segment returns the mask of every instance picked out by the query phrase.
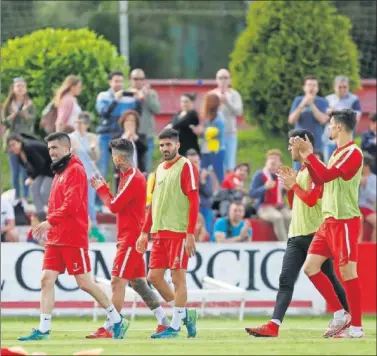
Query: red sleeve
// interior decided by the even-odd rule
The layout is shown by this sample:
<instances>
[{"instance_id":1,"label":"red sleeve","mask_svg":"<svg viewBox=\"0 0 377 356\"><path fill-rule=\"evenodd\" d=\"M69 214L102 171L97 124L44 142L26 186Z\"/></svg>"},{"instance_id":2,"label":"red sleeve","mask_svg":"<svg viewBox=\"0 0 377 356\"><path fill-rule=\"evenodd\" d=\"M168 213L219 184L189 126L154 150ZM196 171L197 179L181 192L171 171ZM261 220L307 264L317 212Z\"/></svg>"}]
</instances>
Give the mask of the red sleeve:
<instances>
[{"instance_id":1,"label":"red sleeve","mask_svg":"<svg viewBox=\"0 0 377 356\"><path fill-rule=\"evenodd\" d=\"M187 234L194 234L197 221L199 212L199 195L198 190L194 191L189 192L188 196L189 202L189 216L188 221Z\"/></svg>"},{"instance_id":2,"label":"red sleeve","mask_svg":"<svg viewBox=\"0 0 377 356\"><path fill-rule=\"evenodd\" d=\"M329 182L336 179L340 177L346 180L352 179L357 172L361 166L362 162L362 155L358 150L354 149L346 152L340 158L331 168L327 168L320 160L319 161L313 153L307 157L307 161L310 163L308 166L310 172L314 171L317 177L312 177L314 182L317 184L321 184ZM315 178L319 178L317 179L321 182L317 182Z\"/></svg>"},{"instance_id":3,"label":"red sleeve","mask_svg":"<svg viewBox=\"0 0 377 356\"><path fill-rule=\"evenodd\" d=\"M239 184L240 183L237 177L232 174L227 174L229 175L226 175L224 180L221 186L221 188L226 189L235 189Z\"/></svg>"},{"instance_id":4,"label":"red sleeve","mask_svg":"<svg viewBox=\"0 0 377 356\"><path fill-rule=\"evenodd\" d=\"M48 214L47 220L52 226L57 225L65 221L66 217L75 215L77 211L79 206L81 205L84 194L84 190L87 190L87 178L85 173L82 168L73 168L70 172L65 183L65 198L62 205L58 209L53 212Z\"/></svg>"},{"instance_id":5,"label":"red sleeve","mask_svg":"<svg viewBox=\"0 0 377 356\"><path fill-rule=\"evenodd\" d=\"M292 210L294 195L294 191L292 190L288 190L287 195L289 206Z\"/></svg>"},{"instance_id":6,"label":"red sleeve","mask_svg":"<svg viewBox=\"0 0 377 356\"><path fill-rule=\"evenodd\" d=\"M196 167L192 165L192 163L191 162L187 162L184 166L181 173L181 186L183 193L187 196L192 191L198 191L199 181L199 173Z\"/></svg>"},{"instance_id":7,"label":"red sleeve","mask_svg":"<svg viewBox=\"0 0 377 356\"><path fill-rule=\"evenodd\" d=\"M106 185L101 186L97 191L98 194L104 203L114 215L119 212L129 200L133 199L135 195L139 190L136 183L135 176L137 171L134 167L132 172L127 179L127 180L121 190L117 193L115 198L110 191L110 188Z\"/></svg>"},{"instance_id":8,"label":"red sleeve","mask_svg":"<svg viewBox=\"0 0 377 356\"><path fill-rule=\"evenodd\" d=\"M147 211L145 221L142 230L142 232L147 233L149 233L151 229L152 225L152 205L151 203Z\"/></svg>"},{"instance_id":9,"label":"red sleeve","mask_svg":"<svg viewBox=\"0 0 377 356\"><path fill-rule=\"evenodd\" d=\"M323 185L315 185L314 183L310 182L310 187L307 191L303 189L297 184L295 184L292 188L293 192L297 195L297 197L310 207L314 207L322 196L323 192Z\"/></svg>"}]
</instances>

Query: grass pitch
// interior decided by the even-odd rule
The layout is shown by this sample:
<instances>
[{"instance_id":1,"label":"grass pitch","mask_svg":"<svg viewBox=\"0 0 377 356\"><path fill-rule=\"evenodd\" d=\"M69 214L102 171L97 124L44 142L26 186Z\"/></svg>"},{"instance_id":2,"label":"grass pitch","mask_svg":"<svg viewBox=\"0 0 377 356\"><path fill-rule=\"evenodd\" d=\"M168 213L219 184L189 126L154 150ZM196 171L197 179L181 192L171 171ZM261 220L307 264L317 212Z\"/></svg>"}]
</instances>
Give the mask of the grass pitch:
<instances>
[{"instance_id":1,"label":"grass pitch","mask_svg":"<svg viewBox=\"0 0 377 356\"><path fill-rule=\"evenodd\" d=\"M281 329L279 338L255 338L249 335L244 331L245 327L260 325L268 320L268 318L254 317L247 317L242 323L235 319L221 318L210 318L198 319L198 334L196 339L186 339L186 331L183 326L180 338L172 340L153 340L149 338L157 324L153 318L139 318L131 324L124 340L91 340L85 339L85 335L95 330L101 323L94 323L88 318L64 318L54 317L52 323L52 333L50 341L18 342L17 338L30 332L33 327L38 327L39 320L35 318L3 318L1 324L1 347L22 346L30 353L38 351L44 352L50 355L71 355L75 352L82 350L100 348L104 349L103 355L376 355L376 317L364 317L364 329L367 336L363 339L346 340L334 339L323 339L322 334L329 321L329 317L292 317L288 316Z\"/></svg>"}]
</instances>

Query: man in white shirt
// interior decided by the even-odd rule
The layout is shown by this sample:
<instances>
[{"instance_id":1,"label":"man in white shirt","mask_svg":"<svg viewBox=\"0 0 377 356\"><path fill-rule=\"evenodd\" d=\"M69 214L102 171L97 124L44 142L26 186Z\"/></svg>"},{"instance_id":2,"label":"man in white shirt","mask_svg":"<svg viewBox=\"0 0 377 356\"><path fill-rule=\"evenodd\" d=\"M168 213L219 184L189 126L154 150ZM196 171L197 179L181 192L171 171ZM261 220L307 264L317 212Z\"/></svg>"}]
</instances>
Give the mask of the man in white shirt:
<instances>
[{"instance_id":1,"label":"man in white shirt","mask_svg":"<svg viewBox=\"0 0 377 356\"><path fill-rule=\"evenodd\" d=\"M237 137L237 117L243 115L243 105L241 97L238 91L235 90L230 87L231 79L229 71L225 69L220 69L216 75L217 88L213 90L220 98L221 104L219 110L223 114L225 121L225 153L224 166L226 171L233 171L236 165L237 147L238 140Z\"/></svg>"},{"instance_id":2,"label":"man in white shirt","mask_svg":"<svg viewBox=\"0 0 377 356\"><path fill-rule=\"evenodd\" d=\"M1 198L1 242L18 242L19 240L18 233L16 229L14 209L10 201L2 197Z\"/></svg>"}]
</instances>

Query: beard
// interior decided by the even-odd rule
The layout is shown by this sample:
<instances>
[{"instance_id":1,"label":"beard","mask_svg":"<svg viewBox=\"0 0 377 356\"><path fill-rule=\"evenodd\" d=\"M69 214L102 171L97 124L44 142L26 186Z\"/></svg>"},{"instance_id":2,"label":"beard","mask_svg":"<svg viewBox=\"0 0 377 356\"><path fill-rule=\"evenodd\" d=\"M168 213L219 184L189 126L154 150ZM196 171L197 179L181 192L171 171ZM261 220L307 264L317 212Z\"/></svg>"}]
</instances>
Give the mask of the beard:
<instances>
[{"instance_id":1,"label":"beard","mask_svg":"<svg viewBox=\"0 0 377 356\"><path fill-rule=\"evenodd\" d=\"M171 152L172 153L166 151L164 152L163 153L163 157L165 161L169 161L175 158L177 154L178 150L175 150Z\"/></svg>"}]
</instances>

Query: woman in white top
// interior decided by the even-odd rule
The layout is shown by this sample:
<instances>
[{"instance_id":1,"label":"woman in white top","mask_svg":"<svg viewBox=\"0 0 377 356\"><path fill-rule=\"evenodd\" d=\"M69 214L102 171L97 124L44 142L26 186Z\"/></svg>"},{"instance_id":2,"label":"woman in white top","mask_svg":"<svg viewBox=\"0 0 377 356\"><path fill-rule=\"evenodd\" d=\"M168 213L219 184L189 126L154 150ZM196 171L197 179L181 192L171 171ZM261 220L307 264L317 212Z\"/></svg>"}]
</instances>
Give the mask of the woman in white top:
<instances>
[{"instance_id":1,"label":"woman in white top","mask_svg":"<svg viewBox=\"0 0 377 356\"><path fill-rule=\"evenodd\" d=\"M57 117L55 126L56 128L56 132L62 131L67 132L74 132L75 121L78 116L82 110L79 105L76 98L81 93L82 89L82 83L80 78L74 75L69 75L64 81L61 86L57 91L53 101L54 106L57 108Z\"/></svg>"}]
</instances>

